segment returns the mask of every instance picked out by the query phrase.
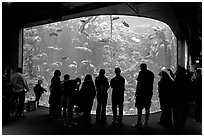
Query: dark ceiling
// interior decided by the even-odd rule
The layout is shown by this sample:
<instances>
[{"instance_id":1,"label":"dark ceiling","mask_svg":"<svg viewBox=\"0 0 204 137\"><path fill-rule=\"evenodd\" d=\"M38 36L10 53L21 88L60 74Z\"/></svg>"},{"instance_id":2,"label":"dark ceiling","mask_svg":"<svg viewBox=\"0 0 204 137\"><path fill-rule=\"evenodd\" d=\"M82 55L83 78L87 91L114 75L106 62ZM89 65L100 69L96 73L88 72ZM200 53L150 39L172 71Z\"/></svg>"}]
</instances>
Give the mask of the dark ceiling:
<instances>
[{"instance_id":1,"label":"dark ceiling","mask_svg":"<svg viewBox=\"0 0 204 137\"><path fill-rule=\"evenodd\" d=\"M110 15L117 15L121 14L153 18L164 22L169 25L178 39L186 39L189 44L187 45L191 45L190 49L192 52L192 54L197 54L201 51L201 46L193 46L194 40L198 44L198 39L202 40L202 2L138 2L103 2L16 2L12 3L6 2L2 2L2 22L3 28L15 24L16 27L23 27L36 25L48 23L58 21L65 20L78 17L96 15L106 14Z\"/></svg>"}]
</instances>

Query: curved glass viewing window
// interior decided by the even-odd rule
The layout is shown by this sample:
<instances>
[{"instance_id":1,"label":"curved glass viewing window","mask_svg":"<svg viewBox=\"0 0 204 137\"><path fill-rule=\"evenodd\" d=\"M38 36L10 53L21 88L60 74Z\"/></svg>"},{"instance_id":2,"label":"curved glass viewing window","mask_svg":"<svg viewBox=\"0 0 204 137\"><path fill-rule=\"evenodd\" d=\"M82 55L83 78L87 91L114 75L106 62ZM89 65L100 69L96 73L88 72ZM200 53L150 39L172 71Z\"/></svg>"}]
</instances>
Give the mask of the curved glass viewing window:
<instances>
[{"instance_id":1,"label":"curved glass viewing window","mask_svg":"<svg viewBox=\"0 0 204 137\"><path fill-rule=\"evenodd\" d=\"M176 55L177 51L176 38L168 25L159 21L147 18L131 16L113 15L101 15L99 16L94 16L77 18L59 22L37 26L26 28L23 31L23 72L29 84L30 91L25 100L31 99L34 94L32 90L38 79L43 79L43 86L49 91L50 82L54 72L57 68L62 72L61 79L63 79L64 74L69 74L73 80L73 78L80 77L83 81L85 74L91 74L94 80L101 68L106 69L106 75L109 80L114 76L114 71L115 67L120 67L126 80L126 88L124 98L124 115L131 115L136 114L136 110L134 106L135 100L135 95L136 79L140 70L139 65L142 63L146 63L149 69L154 72L155 75L154 88L152 100L151 113L160 110L157 86L159 79L158 72L165 68L175 68L177 59ZM39 104L45 106L49 106L48 102L49 92L48 92L43 94ZM111 105L111 89L109 89L108 103L107 108L107 114L112 114ZM96 100L92 109L94 114L96 109Z\"/></svg>"}]
</instances>

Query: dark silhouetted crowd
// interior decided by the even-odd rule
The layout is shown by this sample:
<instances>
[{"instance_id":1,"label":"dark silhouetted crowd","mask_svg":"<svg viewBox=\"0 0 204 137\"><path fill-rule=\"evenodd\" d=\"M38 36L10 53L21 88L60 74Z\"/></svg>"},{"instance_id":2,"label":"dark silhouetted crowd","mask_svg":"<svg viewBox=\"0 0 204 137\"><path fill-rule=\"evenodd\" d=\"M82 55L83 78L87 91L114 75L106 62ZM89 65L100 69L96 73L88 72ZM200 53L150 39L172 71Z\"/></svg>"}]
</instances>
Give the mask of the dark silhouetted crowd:
<instances>
[{"instance_id":1,"label":"dark silhouetted crowd","mask_svg":"<svg viewBox=\"0 0 204 137\"><path fill-rule=\"evenodd\" d=\"M25 97L25 93L29 91L29 89L26 81L23 75L22 74L22 68L17 68L16 72L13 74L12 75L12 70L10 67L3 72L2 85L2 123L4 124L15 118L20 118L24 117L24 107Z\"/></svg>"},{"instance_id":2,"label":"dark silhouetted crowd","mask_svg":"<svg viewBox=\"0 0 204 137\"><path fill-rule=\"evenodd\" d=\"M123 110L125 86L125 79L121 74L121 68L115 68L115 76L109 81L105 74L105 69L101 69L98 76L93 80L91 75L87 74L82 82L80 78L70 79L70 74L65 74L63 80L60 79L61 75L60 70L56 70L50 84L49 109L49 115L54 120L63 119L64 123L64 126L70 127L80 125L91 126L91 112L95 98L97 99L96 118L96 124L106 125L106 110L108 94L108 89L112 87L112 92L111 101L112 99L113 124L122 125L123 123ZM189 108L189 104L193 102L196 106L194 116L195 121L201 122L202 114L202 70L197 68L195 73L189 72L184 68L179 65L175 73L170 69L164 70L159 73L160 79L158 83L158 90L160 102L161 114L159 124L169 127L174 127L180 131L184 128L188 114ZM23 110L25 98L25 93L29 91L26 80L22 74L22 70L18 68L17 72L12 75L12 69L8 69L3 73L2 85L3 121L13 116L23 117ZM137 128L149 128L149 119L152 96L153 96L153 87L155 75L148 69L146 64L142 63L140 66L140 71L136 79L135 106L138 112L137 121L132 127ZM46 90L41 85L43 80L38 80L38 82L35 86L34 89L37 105L39 105L39 100L41 96ZM145 119L142 123L142 114L144 108L145 110ZM81 121L74 120L76 116L80 117Z\"/></svg>"}]
</instances>

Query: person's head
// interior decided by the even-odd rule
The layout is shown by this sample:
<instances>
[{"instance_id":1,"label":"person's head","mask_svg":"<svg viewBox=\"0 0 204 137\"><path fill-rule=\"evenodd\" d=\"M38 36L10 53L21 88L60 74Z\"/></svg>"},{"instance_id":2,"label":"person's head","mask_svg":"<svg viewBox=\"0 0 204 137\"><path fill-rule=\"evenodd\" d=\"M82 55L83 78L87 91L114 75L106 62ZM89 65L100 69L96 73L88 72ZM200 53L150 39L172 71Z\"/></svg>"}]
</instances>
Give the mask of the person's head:
<instances>
[{"instance_id":1,"label":"person's head","mask_svg":"<svg viewBox=\"0 0 204 137\"><path fill-rule=\"evenodd\" d=\"M200 69L196 69L196 75L200 75L202 72L202 70Z\"/></svg>"},{"instance_id":2,"label":"person's head","mask_svg":"<svg viewBox=\"0 0 204 137\"><path fill-rule=\"evenodd\" d=\"M78 76L76 79L77 86L78 85L82 84L81 83L81 80Z\"/></svg>"},{"instance_id":3,"label":"person's head","mask_svg":"<svg viewBox=\"0 0 204 137\"><path fill-rule=\"evenodd\" d=\"M22 68L18 67L16 72L21 73L22 73Z\"/></svg>"},{"instance_id":4,"label":"person's head","mask_svg":"<svg viewBox=\"0 0 204 137\"><path fill-rule=\"evenodd\" d=\"M64 78L65 81L70 79L70 77L67 73L66 75L65 73Z\"/></svg>"},{"instance_id":5,"label":"person's head","mask_svg":"<svg viewBox=\"0 0 204 137\"><path fill-rule=\"evenodd\" d=\"M186 75L186 69L183 67L179 66L175 74L177 77L182 77Z\"/></svg>"},{"instance_id":6,"label":"person's head","mask_svg":"<svg viewBox=\"0 0 204 137\"><path fill-rule=\"evenodd\" d=\"M116 75L120 75L121 71L119 67L118 67L116 68L115 69L115 73Z\"/></svg>"},{"instance_id":7,"label":"person's head","mask_svg":"<svg viewBox=\"0 0 204 137\"><path fill-rule=\"evenodd\" d=\"M162 71L160 71L159 74L160 77L162 77Z\"/></svg>"},{"instance_id":8,"label":"person's head","mask_svg":"<svg viewBox=\"0 0 204 137\"><path fill-rule=\"evenodd\" d=\"M41 85L42 84L42 80L38 80L38 84Z\"/></svg>"},{"instance_id":9,"label":"person's head","mask_svg":"<svg viewBox=\"0 0 204 137\"><path fill-rule=\"evenodd\" d=\"M7 75L11 75L12 74L12 70L13 69L10 68L6 69L6 71Z\"/></svg>"},{"instance_id":10,"label":"person's head","mask_svg":"<svg viewBox=\"0 0 204 137\"><path fill-rule=\"evenodd\" d=\"M88 73L85 77L84 81L87 82L92 81L92 76L89 74Z\"/></svg>"},{"instance_id":11,"label":"person's head","mask_svg":"<svg viewBox=\"0 0 204 137\"><path fill-rule=\"evenodd\" d=\"M170 78L170 77L167 72L163 71L162 71L158 74L162 77L161 78L167 79Z\"/></svg>"},{"instance_id":12,"label":"person's head","mask_svg":"<svg viewBox=\"0 0 204 137\"><path fill-rule=\"evenodd\" d=\"M59 76L60 78L61 74L60 70L55 70L54 75L55 76Z\"/></svg>"},{"instance_id":13,"label":"person's head","mask_svg":"<svg viewBox=\"0 0 204 137\"><path fill-rule=\"evenodd\" d=\"M105 70L104 69L100 69L99 75L102 76L106 75L105 74Z\"/></svg>"},{"instance_id":14,"label":"person's head","mask_svg":"<svg viewBox=\"0 0 204 137\"><path fill-rule=\"evenodd\" d=\"M147 69L147 65L145 63L143 63L141 64L140 65L141 72L142 71Z\"/></svg>"},{"instance_id":15,"label":"person's head","mask_svg":"<svg viewBox=\"0 0 204 137\"><path fill-rule=\"evenodd\" d=\"M177 69L178 71L181 67L181 65L177 65Z\"/></svg>"},{"instance_id":16,"label":"person's head","mask_svg":"<svg viewBox=\"0 0 204 137\"><path fill-rule=\"evenodd\" d=\"M8 67L8 68L3 69L3 74L6 74L7 76L11 76L13 72L12 68Z\"/></svg>"}]
</instances>

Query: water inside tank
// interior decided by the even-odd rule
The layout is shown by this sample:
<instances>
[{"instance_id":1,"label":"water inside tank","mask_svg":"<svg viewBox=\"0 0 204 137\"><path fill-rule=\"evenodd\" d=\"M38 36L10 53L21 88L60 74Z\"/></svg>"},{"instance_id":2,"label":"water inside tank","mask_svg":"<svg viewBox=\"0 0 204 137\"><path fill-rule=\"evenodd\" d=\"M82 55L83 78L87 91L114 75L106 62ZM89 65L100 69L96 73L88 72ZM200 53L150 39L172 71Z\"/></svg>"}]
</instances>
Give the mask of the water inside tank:
<instances>
[{"instance_id":1,"label":"water inside tank","mask_svg":"<svg viewBox=\"0 0 204 137\"><path fill-rule=\"evenodd\" d=\"M174 69L176 65L176 59L177 51L176 38L168 25L159 21L147 18L131 16L115 15L101 15L99 16L94 16L78 18L59 22L26 28L24 28L23 35L23 72L29 85L30 89L26 99L30 98L35 95L32 90L38 79L42 79L43 83L42 86L46 88L48 92L43 94L40 101L40 105L49 106L48 102L50 81L53 76L53 72L58 69L62 72L61 79L62 81L64 74L69 74L72 79L79 77L83 80L86 74L91 74L94 80L101 68L106 69L106 75L109 80L114 76L114 71L115 67L120 67L122 71L122 75L126 80L125 84L126 88L124 98L124 115L131 115L136 114L136 110L134 106L135 100L135 96L136 79L140 70L138 66L142 63L146 63L149 69L155 74L154 89L154 93L152 98L151 113L160 110L157 86L159 79L158 73L161 69L170 68ZM111 88L108 92L107 114L112 114L111 105ZM95 113L96 107L96 98L92 109L92 113Z\"/></svg>"}]
</instances>

